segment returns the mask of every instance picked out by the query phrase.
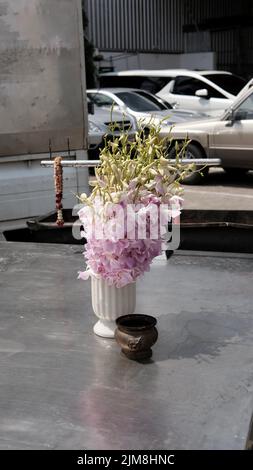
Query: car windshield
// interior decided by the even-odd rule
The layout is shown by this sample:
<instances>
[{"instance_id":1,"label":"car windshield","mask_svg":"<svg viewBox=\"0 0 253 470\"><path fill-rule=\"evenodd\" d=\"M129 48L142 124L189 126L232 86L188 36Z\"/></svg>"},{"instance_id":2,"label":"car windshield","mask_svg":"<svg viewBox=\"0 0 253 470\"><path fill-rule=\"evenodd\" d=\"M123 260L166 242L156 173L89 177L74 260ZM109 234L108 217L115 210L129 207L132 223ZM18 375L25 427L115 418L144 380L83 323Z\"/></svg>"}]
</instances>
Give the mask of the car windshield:
<instances>
[{"instance_id":1,"label":"car windshield","mask_svg":"<svg viewBox=\"0 0 253 470\"><path fill-rule=\"evenodd\" d=\"M93 92L95 93L88 92L87 95L88 99L93 102L96 106L101 107L112 107L112 106L114 103L112 98L108 96L97 92L98 93Z\"/></svg>"},{"instance_id":2,"label":"car windshield","mask_svg":"<svg viewBox=\"0 0 253 470\"><path fill-rule=\"evenodd\" d=\"M154 102L145 96L145 97L140 95L135 92L119 92L115 94L124 102L124 103L127 107L134 111L141 112L147 112L160 111L166 109L160 102Z\"/></svg>"},{"instance_id":3,"label":"car windshield","mask_svg":"<svg viewBox=\"0 0 253 470\"><path fill-rule=\"evenodd\" d=\"M167 102L166 101L159 97L159 98L151 94L146 93L145 91L139 90L134 92L141 96L142 96L153 102L155 104L159 106L161 110L172 109L174 108Z\"/></svg>"},{"instance_id":4,"label":"car windshield","mask_svg":"<svg viewBox=\"0 0 253 470\"><path fill-rule=\"evenodd\" d=\"M247 81L240 77L235 75L225 74L203 74L203 76L226 91L236 96L246 84L248 82Z\"/></svg>"}]
</instances>

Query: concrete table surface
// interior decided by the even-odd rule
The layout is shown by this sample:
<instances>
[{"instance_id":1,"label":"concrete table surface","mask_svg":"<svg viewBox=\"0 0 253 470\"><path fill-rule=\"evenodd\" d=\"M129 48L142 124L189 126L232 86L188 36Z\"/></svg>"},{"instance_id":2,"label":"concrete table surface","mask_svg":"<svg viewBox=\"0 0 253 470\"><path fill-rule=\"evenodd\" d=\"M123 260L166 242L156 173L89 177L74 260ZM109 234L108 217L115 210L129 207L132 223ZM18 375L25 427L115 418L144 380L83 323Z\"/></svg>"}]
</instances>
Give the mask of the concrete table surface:
<instances>
[{"instance_id":1,"label":"concrete table surface","mask_svg":"<svg viewBox=\"0 0 253 470\"><path fill-rule=\"evenodd\" d=\"M155 261L150 272L137 284L137 312L151 314L158 318L159 339L153 350L153 360L146 364L133 362L122 356L115 341L96 337L91 330L96 318L92 312L89 282L76 280L76 273L83 266L82 247L0 242L0 312L1 316L0 345L1 356L0 381L0 448L5 449L214 449L244 449L253 406L253 314L252 310L253 288L252 276L253 258L247 255L240 256L177 253L168 261L161 257Z\"/></svg>"}]
</instances>

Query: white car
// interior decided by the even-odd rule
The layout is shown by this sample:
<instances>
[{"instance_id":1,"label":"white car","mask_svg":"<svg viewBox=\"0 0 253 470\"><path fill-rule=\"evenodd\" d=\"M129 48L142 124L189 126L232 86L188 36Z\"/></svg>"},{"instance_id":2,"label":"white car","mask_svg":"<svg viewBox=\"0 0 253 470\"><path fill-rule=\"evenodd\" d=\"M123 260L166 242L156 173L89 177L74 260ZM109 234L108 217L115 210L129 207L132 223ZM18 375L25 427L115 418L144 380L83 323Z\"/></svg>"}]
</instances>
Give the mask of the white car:
<instances>
[{"instance_id":1,"label":"white car","mask_svg":"<svg viewBox=\"0 0 253 470\"><path fill-rule=\"evenodd\" d=\"M196 71L180 69L170 69L166 70L132 70L102 74L100 77L100 87L130 87L139 88L150 92L168 101L173 106L212 115L216 115L228 108L232 104L234 99L246 85L247 81L229 72L209 70L210 71Z\"/></svg>"},{"instance_id":2,"label":"white car","mask_svg":"<svg viewBox=\"0 0 253 470\"><path fill-rule=\"evenodd\" d=\"M107 110L107 112L111 110L121 112L131 116L138 121L139 127L148 129L152 125L160 125L161 123L170 127L176 123L200 119L204 117L202 114L190 111L176 110L167 102L158 97L140 89L120 88L109 88L107 89L87 89L87 95L89 100L102 110Z\"/></svg>"}]
</instances>

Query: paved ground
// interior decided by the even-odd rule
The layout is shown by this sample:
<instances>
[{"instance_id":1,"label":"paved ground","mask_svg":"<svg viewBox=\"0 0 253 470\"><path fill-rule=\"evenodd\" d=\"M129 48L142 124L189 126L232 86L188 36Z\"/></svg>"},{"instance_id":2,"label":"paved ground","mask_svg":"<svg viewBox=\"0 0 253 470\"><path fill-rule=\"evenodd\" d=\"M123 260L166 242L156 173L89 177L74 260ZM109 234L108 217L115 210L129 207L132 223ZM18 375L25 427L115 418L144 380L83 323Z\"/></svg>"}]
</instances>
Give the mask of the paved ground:
<instances>
[{"instance_id":1,"label":"paved ground","mask_svg":"<svg viewBox=\"0 0 253 470\"><path fill-rule=\"evenodd\" d=\"M76 280L76 272L82 265L81 247L0 242L0 310L1 318L0 341L0 449L244 449L253 405L253 377L252 360L253 354L252 277L253 258L247 255L233 256L177 253L168 262L160 257L154 264L151 271L137 285L137 312L155 315L158 319L159 338L154 350L153 360L145 365L130 361L121 355L114 341L95 337L91 330L95 320L91 307L89 284Z\"/></svg>"},{"instance_id":2,"label":"paved ground","mask_svg":"<svg viewBox=\"0 0 253 470\"><path fill-rule=\"evenodd\" d=\"M185 185L185 202L184 207L188 209L212 209L235 210L253 210L253 172L250 172L243 176L237 176L233 178L225 173L222 169L216 168L211 168L207 179L199 186L190 185Z\"/></svg>"}]
</instances>

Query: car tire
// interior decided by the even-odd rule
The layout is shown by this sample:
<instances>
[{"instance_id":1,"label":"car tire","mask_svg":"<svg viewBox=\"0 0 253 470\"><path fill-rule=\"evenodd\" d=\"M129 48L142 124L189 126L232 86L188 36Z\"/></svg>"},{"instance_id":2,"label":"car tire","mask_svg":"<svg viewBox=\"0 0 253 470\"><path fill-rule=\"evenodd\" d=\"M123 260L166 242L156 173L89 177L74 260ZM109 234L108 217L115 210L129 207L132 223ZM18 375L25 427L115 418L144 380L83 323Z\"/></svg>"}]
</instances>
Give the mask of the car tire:
<instances>
[{"instance_id":1,"label":"car tire","mask_svg":"<svg viewBox=\"0 0 253 470\"><path fill-rule=\"evenodd\" d=\"M185 178L182 182L184 184L194 185L195 184L202 184L207 176L209 171L208 167L202 168L204 167L197 167L196 169L197 171L193 174ZM202 158L202 159L206 157L205 153L199 147L194 144L190 143L187 147L185 154L185 158L194 158L198 159ZM170 158L176 158L176 152L175 148L173 148L169 155Z\"/></svg>"},{"instance_id":2,"label":"car tire","mask_svg":"<svg viewBox=\"0 0 253 470\"><path fill-rule=\"evenodd\" d=\"M244 175L250 170L242 168L241 168L223 167L224 170L229 176L234 177L239 176L239 177Z\"/></svg>"}]
</instances>

